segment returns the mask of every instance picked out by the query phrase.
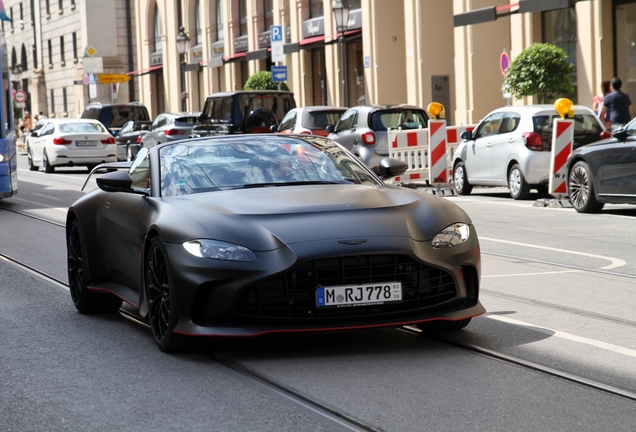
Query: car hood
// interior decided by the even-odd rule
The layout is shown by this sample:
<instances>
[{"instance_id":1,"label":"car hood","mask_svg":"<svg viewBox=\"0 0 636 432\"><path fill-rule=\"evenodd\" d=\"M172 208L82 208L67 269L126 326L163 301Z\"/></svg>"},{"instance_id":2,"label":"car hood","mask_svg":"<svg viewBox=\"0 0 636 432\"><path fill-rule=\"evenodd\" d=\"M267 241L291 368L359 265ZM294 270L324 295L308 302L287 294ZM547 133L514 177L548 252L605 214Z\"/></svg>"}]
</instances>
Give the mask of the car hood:
<instances>
[{"instance_id":1,"label":"car hood","mask_svg":"<svg viewBox=\"0 0 636 432\"><path fill-rule=\"evenodd\" d=\"M431 240L440 230L455 222L472 223L465 212L447 200L422 192L390 186L335 185L321 186L287 186L205 193L161 199L162 205L169 206L161 213L174 222L161 224L170 231L162 233L166 242L180 242L196 238L210 238L240 244L258 251L272 250L290 244L340 238L346 239L394 236L407 237L417 241Z\"/></svg>"}]
</instances>

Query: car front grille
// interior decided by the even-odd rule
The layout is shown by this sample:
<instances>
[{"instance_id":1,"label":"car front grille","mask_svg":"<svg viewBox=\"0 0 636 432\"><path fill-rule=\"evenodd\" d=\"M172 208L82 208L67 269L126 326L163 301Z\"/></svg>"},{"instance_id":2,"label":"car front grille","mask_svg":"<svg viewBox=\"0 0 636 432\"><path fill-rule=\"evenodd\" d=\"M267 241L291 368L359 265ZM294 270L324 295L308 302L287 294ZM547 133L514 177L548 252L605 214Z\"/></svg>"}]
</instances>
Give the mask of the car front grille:
<instances>
[{"instance_id":1,"label":"car front grille","mask_svg":"<svg viewBox=\"0 0 636 432\"><path fill-rule=\"evenodd\" d=\"M241 295L236 312L242 316L286 319L324 319L355 316L370 316L422 310L433 307L456 297L457 292L454 280L450 274L402 255L371 255L333 258L307 262L286 273L259 282L246 288ZM398 281L402 283L403 301L399 303L336 308L316 308L316 286L350 285L385 282Z\"/></svg>"}]
</instances>

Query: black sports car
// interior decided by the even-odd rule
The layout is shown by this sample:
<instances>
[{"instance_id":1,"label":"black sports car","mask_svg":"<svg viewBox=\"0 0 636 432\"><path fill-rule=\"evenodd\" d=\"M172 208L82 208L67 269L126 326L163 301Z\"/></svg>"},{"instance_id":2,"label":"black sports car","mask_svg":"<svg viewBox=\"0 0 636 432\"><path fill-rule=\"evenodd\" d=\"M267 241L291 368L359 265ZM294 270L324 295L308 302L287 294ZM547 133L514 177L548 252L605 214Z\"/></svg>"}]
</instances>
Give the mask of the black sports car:
<instances>
[{"instance_id":1,"label":"black sports car","mask_svg":"<svg viewBox=\"0 0 636 432\"><path fill-rule=\"evenodd\" d=\"M128 171L113 171L97 178L98 188L72 204L67 214L68 276L72 300L82 313L115 311L125 301L150 325L159 348L165 351L185 351L202 339L191 336L251 336L274 332L320 331L414 324L429 330L456 330L465 327L473 317L486 312L479 301L480 251L476 231L466 213L446 199L405 188L384 185L381 179L404 173L405 163L387 157L378 168L379 177L338 144L317 136L252 135L193 139L164 144L148 149L142 148L133 163L103 164L107 168L129 165Z\"/></svg>"},{"instance_id":2,"label":"black sports car","mask_svg":"<svg viewBox=\"0 0 636 432\"><path fill-rule=\"evenodd\" d=\"M636 204L636 118L622 128L617 128L613 133L611 138L581 147L573 152L568 159L568 194L573 207L580 213L591 213L600 212L606 203L623 204Z\"/></svg>"}]
</instances>

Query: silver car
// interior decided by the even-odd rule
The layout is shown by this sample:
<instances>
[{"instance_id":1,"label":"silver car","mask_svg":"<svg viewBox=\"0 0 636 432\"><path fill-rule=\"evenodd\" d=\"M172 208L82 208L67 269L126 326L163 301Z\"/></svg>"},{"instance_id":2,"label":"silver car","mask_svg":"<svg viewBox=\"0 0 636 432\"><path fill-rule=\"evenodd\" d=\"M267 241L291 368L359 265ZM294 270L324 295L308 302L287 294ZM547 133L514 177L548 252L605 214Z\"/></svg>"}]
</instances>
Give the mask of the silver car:
<instances>
[{"instance_id":1,"label":"silver car","mask_svg":"<svg viewBox=\"0 0 636 432\"><path fill-rule=\"evenodd\" d=\"M141 147L151 148L156 145L171 141L175 141L185 139L190 135L198 117L202 113L198 112L180 112L178 113L163 113L158 115L153 121L149 132L144 135L141 140Z\"/></svg>"},{"instance_id":2,"label":"silver car","mask_svg":"<svg viewBox=\"0 0 636 432\"><path fill-rule=\"evenodd\" d=\"M513 199L526 199L533 188L542 193L547 193L548 187L553 125L553 120L559 116L551 104L524 106L509 106L497 109L488 114L473 131L462 134L463 141L457 147L453 161L453 179L455 188L458 194L467 195L471 193L473 186L508 186ZM592 110L584 106L574 105L574 118L575 124L573 149L611 136Z\"/></svg>"},{"instance_id":3,"label":"silver car","mask_svg":"<svg viewBox=\"0 0 636 432\"><path fill-rule=\"evenodd\" d=\"M377 169L382 159L389 156L388 129L411 129L426 128L428 124L428 116L425 110L417 106L403 105L370 105L352 107L345 112L335 126L327 129L330 133L329 138L350 150L371 168Z\"/></svg>"}]
</instances>

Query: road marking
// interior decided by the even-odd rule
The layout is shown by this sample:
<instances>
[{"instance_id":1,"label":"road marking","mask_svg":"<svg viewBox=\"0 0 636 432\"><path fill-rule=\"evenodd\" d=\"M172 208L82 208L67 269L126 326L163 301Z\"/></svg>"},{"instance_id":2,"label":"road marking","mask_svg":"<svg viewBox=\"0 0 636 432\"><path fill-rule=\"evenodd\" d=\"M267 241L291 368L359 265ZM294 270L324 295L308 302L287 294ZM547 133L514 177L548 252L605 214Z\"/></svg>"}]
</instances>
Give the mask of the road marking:
<instances>
[{"instance_id":1,"label":"road marking","mask_svg":"<svg viewBox=\"0 0 636 432\"><path fill-rule=\"evenodd\" d=\"M497 315L486 315L485 318L520 326L529 327L539 332L552 336L588 345L598 348L636 358L636 350L634 350L592 339L579 336L544 327L538 326L528 323Z\"/></svg>"},{"instance_id":2,"label":"road marking","mask_svg":"<svg viewBox=\"0 0 636 432\"><path fill-rule=\"evenodd\" d=\"M563 271L556 271L546 272L528 273L509 274L495 275L482 275L481 278L491 278L508 277L527 276L550 275L554 274L575 273L583 271L581 270L567 270Z\"/></svg>"},{"instance_id":3,"label":"road marking","mask_svg":"<svg viewBox=\"0 0 636 432\"><path fill-rule=\"evenodd\" d=\"M508 244L533 248L577 255L600 259L607 260L611 262L611 264L600 268L607 270L617 268L626 265L626 261L622 260L622 259L580 252L544 246L530 244L497 239L485 237L480 236L479 239L482 240L490 241Z\"/></svg>"},{"instance_id":4,"label":"road marking","mask_svg":"<svg viewBox=\"0 0 636 432\"><path fill-rule=\"evenodd\" d=\"M35 209L25 210L21 210L25 213L31 213L35 214L45 212L50 210L54 210L62 212L66 214L68 210L68 207L47 207L43 208L41 207ZM29 200L22 198L17 197L13 197L12 200L40 206L42 205L42 203Z\"/></svg>"}]
</instances>

